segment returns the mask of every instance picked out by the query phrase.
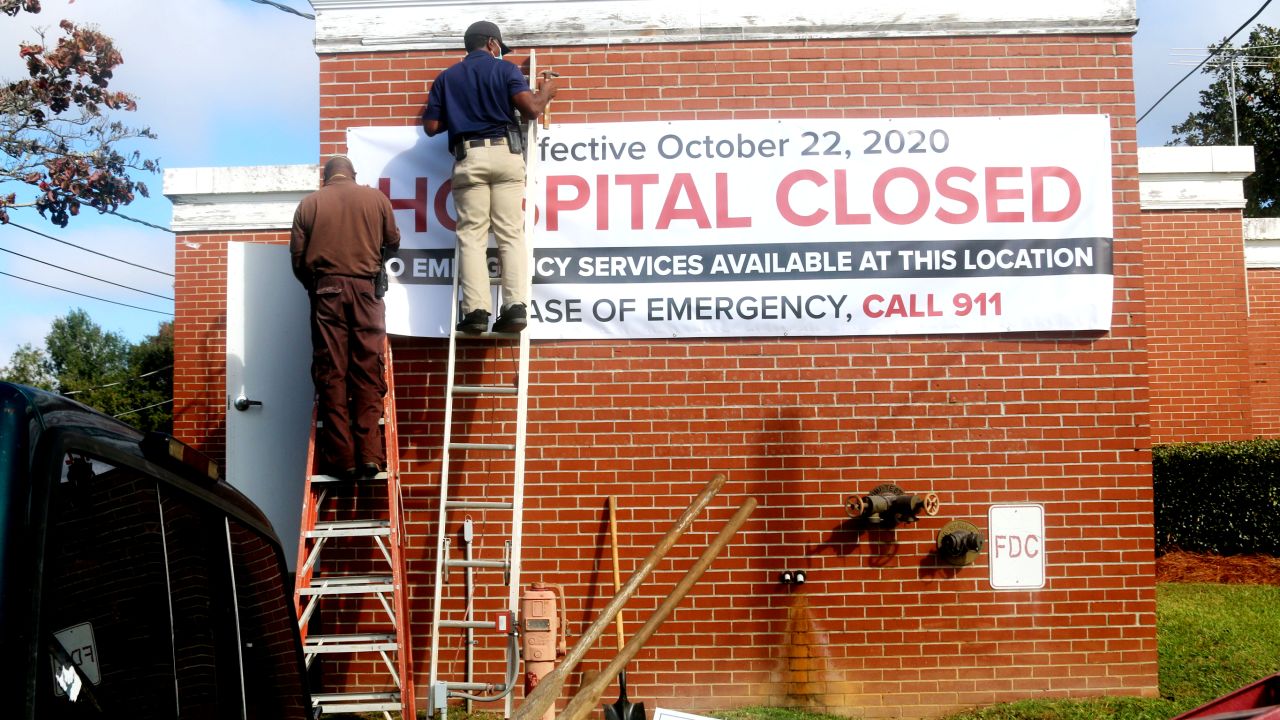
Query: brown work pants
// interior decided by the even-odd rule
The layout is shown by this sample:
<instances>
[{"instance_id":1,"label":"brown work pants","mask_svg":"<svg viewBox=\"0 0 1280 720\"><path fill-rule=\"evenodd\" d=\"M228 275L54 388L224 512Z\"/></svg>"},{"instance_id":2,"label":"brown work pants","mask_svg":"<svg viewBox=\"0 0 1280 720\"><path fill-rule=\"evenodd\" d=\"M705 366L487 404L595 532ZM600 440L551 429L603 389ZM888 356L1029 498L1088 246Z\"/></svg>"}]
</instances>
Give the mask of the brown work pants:
<instances>
[{"instance_id":1,"label":"brown work pants","mask_svg":"<svg viewBox=\"0 0 1280 720\"><path fill-rule=\"evenodd\" d=\"M316 453L321 472L338 472L358 467L362 463L385 464L385 450L379 421L383 414L383 397L386 392L382 355L385 338L384 302L375 296L373 279L341 276L325 276L317 279L311 293L312 377L318 397L318 420L322 423L316 434Z\"/></svg>"}]
</instances>

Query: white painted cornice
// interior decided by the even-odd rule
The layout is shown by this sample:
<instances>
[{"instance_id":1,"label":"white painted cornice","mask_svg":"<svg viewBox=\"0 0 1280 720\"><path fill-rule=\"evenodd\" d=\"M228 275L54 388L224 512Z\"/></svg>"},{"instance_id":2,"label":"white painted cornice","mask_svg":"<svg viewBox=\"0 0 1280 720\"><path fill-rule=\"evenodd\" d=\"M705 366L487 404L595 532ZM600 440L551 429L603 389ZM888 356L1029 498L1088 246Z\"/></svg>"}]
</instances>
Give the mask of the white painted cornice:
<instances>
[{"instance_id":1,"label":"white painted cornice","mask_svg":"<svg viewBox=\"0 0 1280 720\"><path fill-rule=\"evenodd\" d=\"M743 40L873 38L878 37L1134 33L1137 28L1136 0L1074 0L1068 3L1015 0L845 0L841 2L779 2L775 0L512 0L501 2L470 2L463 0L310 0L316 12L316 48L319 53L366 52L380 50L460 49L464 29L479 18L497 22L506 42L514 48L670 42L706 42Z\"/></svg>"},{"instance_id":2,"label":"white painted cornice","mask_svg":"<svg viewBox=\"0 0 1280 720\"><path fill-rule=\"evenodd\" d=\"M284 229L291 227L293 214L302 198L319 187L319 167L315 165L279 165L271 166L185 168L167 169L164 174L163 191L173 204L173 217L170 227L175 232L215 232Z\"/></svg>"},{"instance_id":3,"label":"white painted cornice","mask_svg":"<svg viewBox=\"0 0 1280 720\"><path fill-rule=\"evenodd\" d=\"M1148 210L1240 209L1246 205L1242 181L1254 171L1253 146L1209 146L1191 147L1166 147L1139 148L1138 157L1141 209Z\"/></svg>"},{"instance_id":4,"label":"white painted cornice","mask_svg":"<svg viewBox=\"0 0 1280 720\"><path fill-rule=\"evenodd\" d=\"M1248 218L1244 220L1245 258L1247 268L1280 268L1280 218Z\"/></svg>"}]
</instances>

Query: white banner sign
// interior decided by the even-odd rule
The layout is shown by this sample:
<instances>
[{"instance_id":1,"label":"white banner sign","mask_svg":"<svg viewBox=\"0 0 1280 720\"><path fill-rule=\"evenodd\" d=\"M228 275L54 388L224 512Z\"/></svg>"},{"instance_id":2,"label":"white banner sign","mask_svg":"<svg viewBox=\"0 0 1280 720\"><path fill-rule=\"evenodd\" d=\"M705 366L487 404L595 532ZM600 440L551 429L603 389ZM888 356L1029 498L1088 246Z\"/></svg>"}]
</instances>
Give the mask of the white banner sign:
<instances>
[{"instance_id":1,"label":"white banner sign","mask_svg":"<svg viewBox=\"0 0 1280 720\"><path fill-rule=\"evenodd\" d=\"M1109 118L1098 114L1030 117L700 121L554 125L529 151L534 169L530 194L536 213L530 333L536 338L811 336L1109 330L1112 311L1113 200ZM442 136L429 139L416 127L350 129L347 145L361 182L380 187L393 201L403 238L388 298L388 330L396 334L442 337L448 327L455 215L449 190L451 159Z\"/></svg>"}]
</instances>

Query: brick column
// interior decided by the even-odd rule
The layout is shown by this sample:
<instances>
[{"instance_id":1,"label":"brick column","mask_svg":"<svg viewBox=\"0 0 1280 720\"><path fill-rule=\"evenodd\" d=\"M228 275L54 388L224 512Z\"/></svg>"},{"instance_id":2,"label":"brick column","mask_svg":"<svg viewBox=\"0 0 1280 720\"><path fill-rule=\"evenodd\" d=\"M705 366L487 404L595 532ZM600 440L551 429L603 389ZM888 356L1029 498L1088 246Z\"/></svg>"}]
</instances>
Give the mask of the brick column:
<instances>
[{"instance_id":1,"label":"brick column","mask_svg":"<svg viewBox=\"0 0 1280 720\"><path fill-rule=\"evenodd\" d=\"M1171 147L1139 149L1139 160L1149 337L1148 349L1152 442L1237 440L1253 437L1244 246L1242 231L1243 178L1253 171L1252 147Z\"/></svg>"}]
</instances>

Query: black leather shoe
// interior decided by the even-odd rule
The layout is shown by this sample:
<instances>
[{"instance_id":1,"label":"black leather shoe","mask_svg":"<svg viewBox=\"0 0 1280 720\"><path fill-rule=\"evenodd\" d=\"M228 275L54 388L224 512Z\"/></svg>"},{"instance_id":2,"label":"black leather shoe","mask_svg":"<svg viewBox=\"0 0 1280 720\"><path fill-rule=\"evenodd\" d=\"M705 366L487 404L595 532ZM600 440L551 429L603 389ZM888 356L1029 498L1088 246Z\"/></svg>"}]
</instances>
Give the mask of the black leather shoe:
<instances>
[{"instance_id":1,"label":"black leather shoe","mask_svg":"<svg viewBox=\"0 0 1280 720\"><path fill-rule=\"evenodd\" d=\"M466 333L483 333L489 329L489 323L490 313L482 309L476 309L466 314L456 327L458 331Z\"/></svg>"},{"instance_id":2,"label":"black leather shoe","mask_svg":"<svg viewBox=\"0 0 1280 720\"><path fill-rule=\"evenodd\" d=\"M500 314L493 327L493 332L504 333L518 333L527 327L527 313L526 306L521 303L516 303L505 308Z\"/></svg>"},{"instance_id":3,"label":"black leather shoe","mask_svg":"<svg viewBox=\"0 0 1280 720\"><path fill-rule=\"evenodd\" d=\"M378 463L366 462L361 466L361 477L364 479L374 479L377 475L386 471L385 463L379 464Z\"/></svg>"}]
</instances>

